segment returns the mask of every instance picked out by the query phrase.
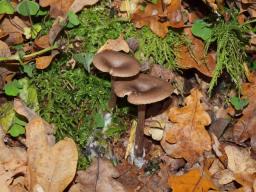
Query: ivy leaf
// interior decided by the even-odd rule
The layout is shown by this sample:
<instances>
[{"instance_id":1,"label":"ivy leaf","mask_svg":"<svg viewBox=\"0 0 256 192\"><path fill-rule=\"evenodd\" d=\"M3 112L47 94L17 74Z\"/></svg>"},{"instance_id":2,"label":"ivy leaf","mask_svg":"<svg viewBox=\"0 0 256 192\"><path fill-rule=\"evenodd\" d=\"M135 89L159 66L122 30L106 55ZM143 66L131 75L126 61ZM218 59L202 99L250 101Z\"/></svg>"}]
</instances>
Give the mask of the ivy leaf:
<instances>
[{"instance_id":1,"label":"ivy leaf","mask_svg":"<svg viewBox=\"0 0 256 192\"><path fill-rule=\"evenodd\" d=\"M84 68L86 69L89 74L90 72L90 67L92 63L93 58L93 54L91 53L78 53L80 54L76 54L73 56L75 60L79 63L83 64Z\"/></svg>"},{"instance_id":2,"label":"ivy leaf","mask_svg":"<svg viewBox=\"0 0 256 192\"><path fill-rule=\"evenodd\" d=\"M208 40L211 36L212 32L212 29L208 27L210 26L210 25L204 21L202 20L196 20L192 26L192 34L204 40L204 41Z\"/></svg>"},{"instance_id":3,"label":"ivy leaf","mask_svg":"<svg viewBox=\"0 0 256 192\"><path fill-rule=\"evenodd\" d=\"M67 13L68 20L68 24L66 26L69 28L71 28L80 24L80 21L78 17L74 12L70 11Z\"/></svg>"},{"instance_id":4,"label":"ivy leaf","mask_svg":"<svg viewBox=\"0 0 256 192\"><path fill-rule=\"evenodd\" d=\"M33 1L27 0L22 0L17 6L16 8L17 12L23 16L27 16L36 15L40 7L39 4Z\"/></svg>"},{"instance_id":5,"label":"ivy leaf","mask_svg":"<svg viewBox=\"0 0 256 192\"><path fill-rule=\"evenodd\" d=\"M5 85L4 88L5 94L9 96L17 96L22 88L22 84L21 86L20 83L16 80L13 81Z\"/></svg>"},{"instance_id":6,"label":"ivy leaf","mask_svg":"<svg viewBox=\"0 0 256 192\"><path fill-rule=\"evenodd\" d=\"M248 105L249 101L248 99L242 99L238 97L235 96L230 99L230 103L233 105L236 110L241 110Z\"/></svg>"},{"instance_id":7,"label":"ivy leaf","mask_svg":"<svg viewBox=\"0 0 256 192\"><path fill-rule=\"evenodd\" d=\"M12 137L17 137L24 134L25 132L25 127L21 125L17 124L13 124L15 125L12 125L8 132Z\"/></svg>"},{"instance_id":8,"label":"ivy leaf","mask_svg":"<svg viewBox=\"0 0 256 192\"><path fill-rule=\"evenodd\" d=\"M3 14L13 14L15 11L10 2L11 1L5 0L0 0L0 15Z\"/></svg>"}]
</instances>

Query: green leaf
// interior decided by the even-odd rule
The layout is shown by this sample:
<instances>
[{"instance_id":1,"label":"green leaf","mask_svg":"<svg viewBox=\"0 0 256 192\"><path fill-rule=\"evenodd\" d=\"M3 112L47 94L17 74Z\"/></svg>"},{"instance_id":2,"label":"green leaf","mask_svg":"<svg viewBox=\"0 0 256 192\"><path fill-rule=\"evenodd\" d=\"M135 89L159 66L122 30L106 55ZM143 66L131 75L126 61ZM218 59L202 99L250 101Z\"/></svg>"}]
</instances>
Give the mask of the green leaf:
<instances>
[{"instance_id":1,"label":"green leaf","mask_svg":"<svg viewBox=\"0 0 256 192\"><path fill-rule=\"evenodd\" d=\"M29 16L36 15L39 10L40 7L39 4L33 1L27 0L22 0L17 6L16 8L17 12L23 16Z\"/></svg>"},{"instance_id":2,"label":"green leaf","mask_svg":"<svg viewBox=\"0 0 256 192\"><path fill-rule=\"evenodd\" d=\"M35 39L37 37L38 33L42 30L42 26L40 24L36 24L34 25L30 28L31 27L24 27L24 34L27 40L28 39L32 39L30 38Z\"/></svg>"},{"instance_id":3,"label":"green leaf","mask_svg":"<svg viewBox=\"0 0 256 192\"><path fill-rule=\"evenodd\" d=\"M241 110L248 105L249 102L248 99L242 99L238 97L235 96L230 99L230 103L233 105L236 110Z\"/></svg>"},{"instance_id":4,"label":"green leaf","mask_svg":"<svg viewBox=\"0 0 256 192\"><path fill-rule=\"evenodd\" d=\"M8 102L6 103L1 105L0 112L0 125L5 132L7 132L12 124L13 124L13 121L15 117L15 112L13 106L14 105L10 102Z\"/></svg>"},{"instance_id":5,"label":"green leaf","mask_svg":"<svg viewBox=\"0 0 256 192\"><path fill-rule=\"evenodd\" d=\"M26 126L27 122L22 119L22 116L19 116L17 113L13 121L15 125L16 124L23 126Z\"/></svg>"},{"instance_id":6,"label":"green leaf","mask_svg":"<svg viewBox=\"0 0 256 192\"><path fill-rule=\"evenodd\" d=\"M22 65L22 71L26 74L27 74L28 77L33 77L33 71L35 67L33 66L35 65L28 64L24 64L26 65Z\"/></svg>"},{"instance_id":7,"label":"green leaf","mask_svg":"<svg viewBox=\"0 0 256 192\"><path fill-rule=\"evenodd\" d=\"M0 14L13 14L15 11L10 2L11 1L5 0L0 0Z\"/></svg>"},{"instance_id":8,"label":"green leaf","mask_svg":"<svg viewBox=\"0 0 256 192\"><path fill-rule=\"evenodd\" d=\"M91 53L81 53L77 54L73 54L75 55L73 56L75 60L79 63L83 64L84 68L86 69L89 74L90 72L90 67L92 63L93 57L94 55Z\"/></svg>"},{"instance_id":9,"label":"green leaf","mask_svg":"<svg viewBox=\"0 0 256 192\"><path fill-rule=\"evenodd\" d=\"M8 132L12 137L17 137L24 134L25 132L25 127L21 125L17 124L13 124L15 125L12 125Z\"/></svg>"},{"instance_id":10,"label":"green leaf","mask_svg":"<svg viewBox=\"0 0 256 192\"><path fill-rule=\"evenodd\" d=\"M39 109L39 105L38 101L37 92L34 86L30 84L28 79L26 78L22 78L24 79L20 79L19 82L22 86L23 87L21 91L20 89L19 97L25 102L27 106L31 108L35 111L38 111Z\"/></svg>"},{"instance_id":11,"label":"green leaf","mask_svg":"<svg viewBox=\"0 0 256 192\"><path fill-rule=\"evenodd\" d=\"M42 9L41 6L38 12L37 12L36 16L44 16L48 14L48 10L44 9Z\"/></svg>"},{"instance_id":12,"label":"green leaf","mask_svg":"<svg viewBox=\"0 0 256 192\"><path fill-rule=\"evenodd\" d=\"M70 11L69 11L67 15L68 17L68 22L66 26L66 27L70 28L74 28L72 27L76 26L80 24L80 21L78 17L74 12Z\"/></svg>"},{"instance_id":13,"label":"green leaf","mask_svg":"<svg viewBox=\"0 0 256 192\"><path fill-rule=\"evenodd\" d=\"M40 31L42 30L42 26L40 24L36 24L32 26L31 31L31 35L32 39L35 39Z\"/></svg>"},{"instance_id":14,"label":"green leaf","mask_svg":"<svg viewBox=\"0 0 256 192\"><path fill-rule=\"evenodd\" d=\"M21 90L22 89L22 85L16 80L13 80L13 81L5 85L4 88L5 94L9 96L17 96Z\"/></svg>"},{"instance_id":15,"label":"green leaf","mask_svg":"<svg viewBox=\"0 0 256 192\"><path fill-rule=\"evenodd\" d=\"M210 25L204 21L202 20L196 20L192 26L192 34L200 38L201 38L206 41L207 40L211 37L212 33L212 29L208 27L210 26Z\"/></svg>"},{"instance_id":16,"label":"green leaf","mask_svg":"<svg viewBox=\"0 0 256 192\"><path fill-rule=\"evenodd\" d=\"M104 118L102 115L103 114L97 113L94 115L95 125L95 127L98 128L103 128L104 126L104 121L105 123Z\"/></svg>"}]
</instances>

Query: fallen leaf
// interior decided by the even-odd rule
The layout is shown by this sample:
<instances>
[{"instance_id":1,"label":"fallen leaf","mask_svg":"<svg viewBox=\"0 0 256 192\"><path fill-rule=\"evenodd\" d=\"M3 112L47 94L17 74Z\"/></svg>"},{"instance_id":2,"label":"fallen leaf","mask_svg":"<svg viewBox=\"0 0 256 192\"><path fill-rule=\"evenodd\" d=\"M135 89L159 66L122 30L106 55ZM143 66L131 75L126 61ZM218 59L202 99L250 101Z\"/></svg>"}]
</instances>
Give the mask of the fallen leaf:
<instances>
[{"instance_id":1,"label":"fallen leaf","mask_svg":"<svg viewBox=\"0 0 256 192\"><path fill-rule=\"evenodd\" d=\"M165 37L168 32L168 27L180 28L184 26L183 20L181 12L181 1L179 0L174 0L163 10L164 5L163 7L162 1L158 1L158 4L148 3L146 6L144 10L138 8L136 12L132 15L132 20L135 25L135 27L140 28L144 26L149 26L152 31L156 34L161 37Z\"/></svg>"},{"instance_id":2,"label":"fallen leaf","mask_svg":"<svg viewBox=\"0 0 256 192\"><path fill-rule=\"evenodd\" d=\"M104 50L122 51L123 51L127 53L130 51L128 50L130 50L128 45L126 41L124 40L122 34L119 38L112 40L114 39L111 39L107 40L105 44L102 46L100 48L97 52L98 53Z\"/></svg>"},{"instance_id":3,"label":"fallen leaf","mask_svg":"<svg viewBox=\"0 0 256 192\"><path fill-rule=\"evenodd\" d=\"M24 31L22 30L26 27L28 27L18 16L14 16L12 19L4 18L2 22L0 24L0 28L4 29L4 33L5 31L8 35L8 36L5 41L8 45L19 44L23 42L23 36L22 36Z\"/></svg>"},{"instance_id":4,"label":"fallen leaf","mask_svg":"<svg viewBox=\"0 0 256 192\"><path fill-rule=\"evenodd\" d=\"M43 49L46 48L50 47L49 38L49 36L47 35L43 35L45 36L42 36L36 39L35 40L34 42L36 46Z\"/></svg>"},{"instance_id":5,"label":"fallen leaf","mask_svg":"<svg viewBox=\"0 0 256 192\"><path fill-rule=\"evenodd\" d=\"M114 179L115 178L119 177L119 174L115 167L113 166L109 160L101 159L100 158L94 160L89 168L86 169L86 171L78 171L77 173L78 175L76 179L77 183L73 186L71 187L70 191L79 190L76 188L79 188L81 192L97 191L98 192L126 192L126 189L122 186L123 185Z\"/></svg>"},{"instance_id":6,"label":"fallen leaf","mask_svg":"<svg viewBox=\"0 0 256 192\"><path fill-rule=\"evenodd\" d=\"M11 52L8 45L4 42L0 40L0 57L7 57L11 56Z\"/></svg>"},{"instance_id":7,"label":"fallen leaf","mask_svg":"<svg viewBox=\"0 0 256 192\"><path fill-rule=\"evenodd\" d=\"M174 107L170 109L169 114L170 121L174 124L169 130L165 132L164 138L162 140L161 144L168 155L177 158L182 158L186 159L189 163L193 164L197 161L199 157L203 155L204 151L208 151L211 150L211 139L208 133L204 127L211 123L211 119L209 115L205 110L200 100L202 96L201 92L197 89L193 89L190 96L186 97L185 102L185 106L181 108ZM166 140L168 144L164 143Z\"/></svg>"},{"instance_id":8,"label":"fallen leaf","mask_svg":"<svg viewBox=\"0 0 256 192\"><path fill-rule=\"evenodd\" d=\"M51 63L53 59L53 56L42 56L37 58L36 59L36 68L39 69L44 69L48 67Z\"/></svg>"},{"instance_id":9,"label":"fallen leaf","mask_svg":"<svg viewBox=\"0 0 256 192\"><path fill-rule=\"evenodd\" d=\"M28 156L28 171L29 175L28 182L30 191L40 191L40 189L46 192L53 192L51 191L62 192L68 186L75 176L78 156L76 145L72 139L66 138L62 140L55 144L49 142L48 137L48 130L52 127L40 118L41 117L36 117L29 122L26 127L26 140Z\"/></svg>"},{"instance_id":10,"label":"fallen leaf","mask_svg":"<svg viewBox=\"0 0 256 192\"><path fill-rule=\"evenodd\" d=\"M0 39L1 39L7 36L9 34L7 33L3 30L0 28Z\"/></svg>"},{"instance_id":11,"label":"fallen leaf","mask_svg":"<svg viewBox=\"0 0 256 192\"><path fill-rule=\"evenodd\" d=\"M64 17L67 13L69 9L74 1L75 0L40 0L39 2L40 6L45 7L46 7L50 6L50 10L49 13L51 17L56 18L59 16Z\"/></svg>"},{"instance_id":12,"label":"fallen leaf","mask_svg":"<svg viewBox=\"0 0 256 192\"><path fill-rule=\"evenodd\" d=\"M216 64L216 55L213 53L207 54L205 57L205 52L204 45L203 41L193 36L190 29L185 29L186 33L191 40L191 43L189 47L185 45L181 45L176 48L176 60L178 64L181 68L186 69L194 68L196 69L203 74L209 77L212 77Z\"/></svg>"},{"instance_id":13,"label":"fallen leaf","mask_svg":"<svg viewBox=\"0 0 256 192\"><path fill-rule=\"evenodd\" d=\"M252 159L250 155L250 151L247 149L240 148L233 146L229 145L224 148L228 158L228 169L232 171L233 173L237 174L241 173L246 174L252 174L256 173L256 160Z\"/></svg>"},{"instance_id":14,"label":"fallen leaf","mask_svg":"<svg viewBox=\"0 0 256 192\"><path fill-rule=\"evenodd\" d=\"M75 0L71 6L69 10L74 12L75 13L79 12L80 11L86 6L92 5L96 4L99 0Z\"/></svg>"},{"instance_id":15,"label":"fallen leaf","mask_svg":"<svg viewBox=\"0 0 256 192\"><path fill-rule=\"evenodd\" d=\"M188 172L184 174L179 176L171 175L168 180L169 186L172 188L173 192L208 192L209 189L217 189L213 183L210 176L207 173L203 172L199 169L193 169Z\"/></svg>"},{"instance_id":16,"label":"fallen leaf","mask_svg":"<svg viewBox=\"0 0 256 192\"><path fill-rule=\"evenodd\" d=\"M256 117L255 119L256 111L256 103L255 99L256 95L255 91L256 85L256 79L255 74L252 74L251 77L252 82L242 84L242 92L243 96L249 100L249 102L248 106L244 109L242 113L243 115L237 122L234 126L233 129L233 137L235 142L239 144L249 139L251 140L251 145L253 150L256 151Z\"/></svg>"}]
</instances>

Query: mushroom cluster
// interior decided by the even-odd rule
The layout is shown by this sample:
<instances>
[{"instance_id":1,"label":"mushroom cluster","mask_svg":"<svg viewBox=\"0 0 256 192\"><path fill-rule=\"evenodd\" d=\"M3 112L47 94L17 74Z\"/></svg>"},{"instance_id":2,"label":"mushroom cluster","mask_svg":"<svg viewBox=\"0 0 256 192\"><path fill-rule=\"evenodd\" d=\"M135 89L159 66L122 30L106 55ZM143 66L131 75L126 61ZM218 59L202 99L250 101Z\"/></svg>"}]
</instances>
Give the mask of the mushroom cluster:
<instances>
[{"instance_id":1,"label":"mushroom cluster","mask_svg":"<svg viewBox=\"0 0 256 192\"><path fill-rule=\"evenodd\" d=\"M134 58L127 54L110 50L105 50L95 55L93 59L93 63L96 68L101 71L109 73L111 77L111 95L109 103L109 109L112 110L116 105L116 96L113 90L113 86L112 86L114 82L116 77L122 77L122 78L126 77L130 77L134 76L138 74L140 70L140 65L138 61Z\"/></svg>"},{"instance_id":2,"label":"mushroom cluster","mask_svg":"<svg viewBox=\"0 0 256 192\"><path fill-rule=\"evenodd\" d=\"M144 152L144 129L145 117L146 105L160 101L170 96L172 91L171 85L167 82L153 76L145 74L139 74L140 68L139 62L134 58L124 53L108 50L97 53L93 60L94 66L98 69L103 72L108 72L111 76L111 82L112 86L111 91L111 98L109 102L109 108L112 109L116 106L116 96L121 97L127 96L128 102L138 106L138 122L136 130L135 147L135 157L139 158L143 158Z\"/></svg>"}]
</instances>

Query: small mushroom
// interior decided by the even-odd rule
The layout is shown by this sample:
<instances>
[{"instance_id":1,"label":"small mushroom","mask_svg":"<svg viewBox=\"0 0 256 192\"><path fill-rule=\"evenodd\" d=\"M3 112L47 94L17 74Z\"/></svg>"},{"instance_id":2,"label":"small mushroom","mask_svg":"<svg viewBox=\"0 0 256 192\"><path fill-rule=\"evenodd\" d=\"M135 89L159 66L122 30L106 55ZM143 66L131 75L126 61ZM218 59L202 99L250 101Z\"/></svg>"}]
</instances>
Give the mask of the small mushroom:
<instances>
[{"instance_id":1,"label":"small mushroom","mask_svg":"<svg viewBox=\"0 0 256 192\"><path fill-rule=\"evenodd\" d=\"M109 108L112 109L115 107L116 103L116 96L113 90L113 82L115 81L115 77L129 77L134 76L138 74L140 70L140 65L138 61L136 59L129 55L121 52L118 52L110 50L104 50L94 56L93 61L94 66L100 71L109 73L111 76L111 97L109 103Z\"/></svg>"},{"instance_id":2,"label":"small mushroom","mask_svg":"<svg viewBox=\"0 0 256 192\"><path fill-rule=\"evenodd\" d=\"M136 157L143 157L144 146L143 141L144 134L145 114L146 104L148 104L160 101L166 98L171 95L172 89L171 85L167 82L157 78L150 75L142 74L138 74L140 75L130 78L116 80L113 85L114 91L118 97L122 97L127 96L128 101L133 104L138 105L138 122L136 130L135 147L135 153Z\"/></svg>"}]
</instances>

